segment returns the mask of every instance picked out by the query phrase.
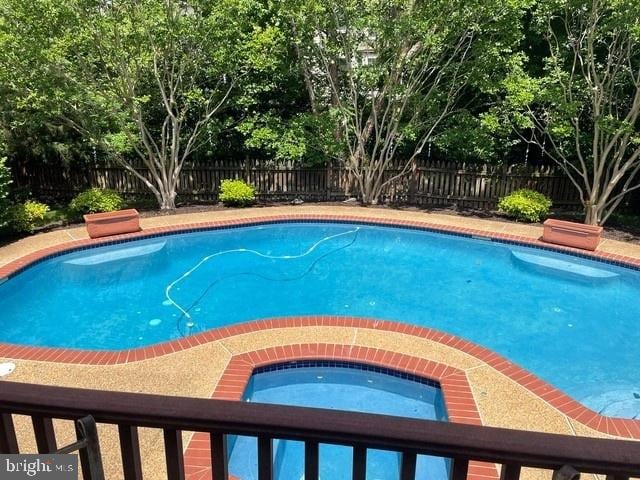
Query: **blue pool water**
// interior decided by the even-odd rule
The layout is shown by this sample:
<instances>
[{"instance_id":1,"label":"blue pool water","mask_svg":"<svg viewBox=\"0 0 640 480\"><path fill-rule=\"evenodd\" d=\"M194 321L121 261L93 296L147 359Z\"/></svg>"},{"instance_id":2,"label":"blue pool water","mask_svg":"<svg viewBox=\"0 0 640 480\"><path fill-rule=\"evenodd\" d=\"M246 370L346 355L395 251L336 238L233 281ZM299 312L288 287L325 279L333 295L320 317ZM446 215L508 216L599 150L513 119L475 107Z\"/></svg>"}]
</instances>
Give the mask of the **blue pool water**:
<instances>
[{"instance_id":1,"label":"blue pool water","mask_svg":"<svg viewBox=\"0 0 640 480\"><path fill-rule=\"evenodd\" d=\"M414 379L400 378L389 373L341 366L315 365L301 363L292 368L254 373L244 394L244 401L333 409L447 421L440 389L437 385L422 383ZM275 440L274 445L274 480L298 480L304 478L304 443L294 441ZM243 480L253 480L257 478L257 447L255 438L237 437L230 442L229 472ZM320 479L336 479L351 478L353 450L349 447L329 445L320 445ZM370 450L367 453L367 478L382 480L395 480L399 478L400 457L398 453ZM419 456L416 467L416 478L425 478L441 480L448 478L448 461L441 458Z\"/></svg>"},{"instance_id":2,"label":"blue pool water","mask_svg":"<svg viewBox=\"0 0 640 480\"><path fill-rule=\"evenodd\" d=\"M640 414L640 272L563 254L487 241L413 230L348 224L287 223L166 236L75 252L39 263L0 285L0 341L22 344L97 349L121 349L147 345L212 328L267 317L309 314L365 316L411 323L448 332L486 346L552 383L589 407L606 414L630 418Z\"/></svg>"}]
</instances>

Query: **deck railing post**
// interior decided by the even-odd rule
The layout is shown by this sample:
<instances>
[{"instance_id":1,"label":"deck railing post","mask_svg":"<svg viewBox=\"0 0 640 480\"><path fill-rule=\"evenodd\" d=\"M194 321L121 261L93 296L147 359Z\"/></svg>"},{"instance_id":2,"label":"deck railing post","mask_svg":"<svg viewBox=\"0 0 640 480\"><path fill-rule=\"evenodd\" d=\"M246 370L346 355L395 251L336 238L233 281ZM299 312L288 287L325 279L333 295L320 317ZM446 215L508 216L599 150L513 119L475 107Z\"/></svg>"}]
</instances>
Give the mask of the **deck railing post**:
<instances>
[{"instance_id":1,"label":"deck railing post","mask_svg":"<svg viewBox=\"0 0 640 480\"><path fill-rule=\"evenodd\" d=\"M210 433L210 442L212 465L212 480L228 480L228 460L227 437L223 433L215 432Z\"/></svg>"},{"instance_id":2,"label":"deck railing post","mask_svg":"<svg viewBox=\"0 0 640 480\"><path fill-rule=\"evenodd\" d=\"M182 433L180 430L172 429L164 429L163 432L165 447L165 458L167 469L167 478L170 480L184 480L185 476L184 469L183 444L182 439Z\"/></svg>"},{"instance_id":3,"label":"deck railing post","mask_svg":"<svg viewBox=\"0 0 640 480\"><path fill-rule=\"evenodd\" d=\"M19 453L19 449L12 416L11 414L3 413L0 416L0 453L7 454L15 454Z\"/></svg>"},{"instance_id":4,"label":"deck railing post","mask_svg":"<svg viewBox=\"0 0 640 480\"><path fill-rule=\"evenodd\" d=\"M503 464L501 471L500 480L518 480L520 476L521 468L520 464Z\"/></svg>"},{"instance_id":5,"label":"deck railing post","mask_svg":"<svg viewBox=\"0 0 640 480\"><path fill-rule=\"evenodd\" d=\"M265 436L260 436L258 439L258 480L273 480L273 439Z\"/></svg>"},{"instance_id":6,"label":"deck railing post","mask_svg":"<svg viewBox=\"0 0 640 480\"><path fill-rule=\"evenodd\" d=\"M469 460L465 458L453 458L450 473L450 480L466 480L467 478L469 466Z\"/></svg>"},{"instance_id":7,"label":"deck railing post","mask_svg":"<svg viewBox=\"0 0 640 480\"><path fill-rule=\"evenodd\" d=\"M353 450L353 467L352 480L366 480L366 471L367 455L367 451L366 447L360 446L356 446Z\"/></svg>"},{"instance_id":8,"label":"deck railing post","mask_svg":"<svg viewBox=\"0 0 640 480\"><path fill-rule=\"evenodd\" d=\"M306 441L305 444L305 469L304 480L319 480L319 446L318 442L312 441Z\"/></svg>"},{"instance_id":9,"label":"deck railing post","mask_svg":"<svg viewBox=\"0 0 640 480\"><path fill-rule=\"evenodd\" d=\"M415 480L416 470L417 456L415 452L403 452L401 455L401 459L400 480Z\"/></svg>"},{"instance_id":10,"label":"deck railing post","mask_svg":"<svg viewBox=\"0 0 640 480\"><path fill-rule=\"evenodd\" d=\"M136 427L131 425L119 424L118 429L123 469L124 480L142 480L142 469L139 442L138 431Z\"/></svg>"},{"instance_id":11,"label":"deck railing post","mask_svg":"<svg viewBox=\"0 0 640 480\"><path fill-rule=\"evenodd\" d=\"M32 421L37 448L39 453L51 453L57 450L57 447L53 422L51 418L39 416L32 416Z\"/></svg>"}]
</instances>

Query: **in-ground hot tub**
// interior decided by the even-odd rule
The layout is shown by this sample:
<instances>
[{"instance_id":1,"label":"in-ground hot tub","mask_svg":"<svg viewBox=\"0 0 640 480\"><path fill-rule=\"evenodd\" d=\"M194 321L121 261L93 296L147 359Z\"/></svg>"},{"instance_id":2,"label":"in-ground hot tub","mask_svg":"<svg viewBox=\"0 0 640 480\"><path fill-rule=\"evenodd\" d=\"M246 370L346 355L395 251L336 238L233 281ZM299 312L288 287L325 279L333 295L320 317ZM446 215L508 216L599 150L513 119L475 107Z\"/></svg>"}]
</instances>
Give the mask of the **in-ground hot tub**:
<instances>
[{"instance_id":1,"label":"in-ground hot tub","mask_svg":"<svg viewBox=\"0 0 640 480\"><path fill-rule=\"evenodd\" d=\"M415 418L446 421L446 412L439 384L428 379L383 368L348 362L312 360L292 362L261 367L255 370L244 393L244 401L333 409L392 415ZM304 477L304 443L295 441L275 440L274 445L274 480L299 479ZM255 438L243 437L233 437L229 442L230 457L229 472L241 480L253 480L257 478L257 447ZM320 478L329 479L351 478L353 452L351 448L331 445L320 445ZM369 449L367 453L367 478L382 480L394 480L399 478L400 454ZM416 478L443 480L448 478L449 461L442 458L419 456L416 467Z\"/></svg>"}]
</instances>

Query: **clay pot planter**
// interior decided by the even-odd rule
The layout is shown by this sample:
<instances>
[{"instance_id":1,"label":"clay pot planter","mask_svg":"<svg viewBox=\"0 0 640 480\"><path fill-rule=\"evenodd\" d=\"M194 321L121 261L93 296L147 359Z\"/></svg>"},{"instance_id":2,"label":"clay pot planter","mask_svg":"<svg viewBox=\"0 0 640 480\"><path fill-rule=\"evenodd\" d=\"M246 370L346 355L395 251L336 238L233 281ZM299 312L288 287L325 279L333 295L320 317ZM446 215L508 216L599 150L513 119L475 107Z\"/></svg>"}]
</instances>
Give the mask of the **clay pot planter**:
<instances>
[{"instance_id":1,"label":"clay pot planter","mask_svg":"<svg viewBox=\"0 0 640 480\"><path fill-rule=\"evenodd\" d=\"M140 231L139 214L137 210L131 209L117 211L83 215L88 233L91 238L96 238Z\"/></svg>"},{"instance_id":2,"label":"clay pot planter","mask_svg":"<svg viewBox=\"0 0 640 480\"><path fill-rule=\"evenodd\" d=\"M582 249L595 251L601 239L603 228L599 226L590 225L553 219L549 219L544 222L544 231L542 240L546 242Z\"/></svg>"}]
</instances>

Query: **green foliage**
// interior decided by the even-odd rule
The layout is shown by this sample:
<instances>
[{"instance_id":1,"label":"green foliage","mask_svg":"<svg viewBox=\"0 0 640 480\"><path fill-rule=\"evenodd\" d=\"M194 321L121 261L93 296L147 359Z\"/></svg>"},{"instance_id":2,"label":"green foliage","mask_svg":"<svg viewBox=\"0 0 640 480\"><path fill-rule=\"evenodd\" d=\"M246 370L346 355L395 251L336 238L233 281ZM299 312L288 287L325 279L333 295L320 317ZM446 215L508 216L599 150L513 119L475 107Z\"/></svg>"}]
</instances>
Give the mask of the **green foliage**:
<instances>
[{"instance_id":1,"label":"green foliage","mask_svg":"<svg viewBox=\"0 0 640 480\"><path fill-rule=\"evenodd\" d=\"M433 143L442 152L446 154L447 159L454 161L471 161L498 164L502 161L516 142L512 135L511 127L504 124L494 111L474 115L469 112L462 112L453 116L444 125L443 131L435 137Z\"/></svg>"},{"instance_id":2,"label":"green foliage","mask_svg":"<svg viewBox=\"0 0 640 480\"><path fill-rule=\"evenodd\" d=\"M236 180L228 179L221 181L220 188L219 200L228 206L248 206L255 202L255 188L242 180Z\"/></svg>"},{"instance_id":3,"label":"green foliage","mask_svg":"<svg viewBox=\"0 0 640 480\"><path fill-rule=\"evenodd\" d=\"M491 125L485 126L482 118L494 101L501 80L508 70L522 38L522 19L533 0L514 0L507 2L475 0L436 0L429 2L416 2L412 0L289 0L289 22L295 25L294 33L299 59L313 113L332 112L334 137L342 142L341 159L359 180L356 187L363 202L377 202L385 185L384 175L380 171L392 163L397 165L424 154L430 144L458 157L469 156L475 159L496 161L511 145L511 129L490 129Z\"/></svg>"},{"instance_id":4,"label":"green foliage","mask_svg":"<svg viewBox=\"0 0 640 480\"><path fill-rule=\"evenodd\" d=\"M17 158L88 160L107 157L127 166L132 174L142 160L154 181L145 181L144 175L137 176L156 197L163 208L173 208L175 199L174 176L194 151L217 142L216 129L209 128L209 123L228 124L229 113L222 111L222 106L231 103L238 105L239 84L248 89L255 76L262 75L256 84L261 85L273 76L274 65L287 65L285 37L274 27L260 24L264 7L261 0L221 0L213 4L200 0L137 0L114 2L34 0L26 3L20 0L0 0L0 109L2 113L0 135L7 135L11 152ZM55 154L51 154L52 144L57 146Z\"/></svg>"},{"instance_id":5,"label":"green foliage","mask_svg":"<svg viewBox=\"0 0 640 480\"><path fill-rule=\"evenodd\" d=\"M78 67L77 63L82 53L87 51L87 45L91 40L86 33L86 25L81 22L76 9L80 1L35 0L28 2L17 0L0 0L0 108L3 112L0 131L4 136L8 153L15 157L35 159L42 162L70 163L77 160L88 161L96 153L91 142L82 138L80 131L90 124L105 124L111 117L108 106L98 92L88 91L83 83L70 78Z\"/></svg>"},{"instance_id":6,"label":"green foliage","mask_svg":"<svg viewBox=\"0 0 640 480\"><path fill-rule=\"evenodd\" d=\"M258 150L264 150L273 154L275 159L279 161L285 162L289 161L298 162L302 160L306 154L307 150L304 133L302 129L297 128L295 123L286 124L279 119L271 115L265 115L247 119L236 128L246 136L245 145L250 148Z\"/></svg>"},{"instance_id":7,"label":"green foliage","mask_svg":"<svg viewBox=\"0 0 640 480\"><path fill-rule=\"evenodd\" d=\"M520 189L500 199L498 206L499 212L516 219L531 222L538 222L548 216L552 202L549 198L542 194L533 190L527 189Z\"/></svg>"},{"instance_id":8,"label":"green foliage","mask_svg":"<svg viewBox=\"0 0 640 480\"><path fill-rule=\"evenodd\" d=\"M10 212L10 226L13 231L21 233L33 233L37 227L42 225L50 209L46 204L31 200L11 206L9 210Z\"/></svg>"},{"instance_id":9,"label":"green foliage","mask_svg":"<svg viewBox=\"0 0 640 480\"><path fill-rule=\"evenodd\" d=\"M222 155L257 156L267 161L309 166L337 160L348 161L347 144L359 132L392 133L384 143L363 135L364 165L384 146L393 162L405 160L428 132L432 137L424 146L452 159L498 163L517 158L525 142L543 141L545 156L556 154L572 172L581 148L589 180L594 170L591 144L608 144L607 138L626 140L627 150L611 156L626 161L640 144L638 116L625 117L636 93L633 82L639 67L640 3L636 0L434 0L426 3L407 0L131 0L99 3L92 0L0 0L0 153L9 155L14 165L28 170L29 162L74 164L105 159L145 161L178 145L183 150L196 129L193 159L203 164ZM582 25L596 6L598 23L592 42L596 56L595 70L577 67L571 46L584 36ZM607 55L608 48L627 35L633 40L621 68L606 69L619 55ZM182 122L174 144L163 96L170 92L174 118ZM613 81L605 88L593 88L582 78L582 71ZM595 112L592 99L605 94L613 98ZM419 71L431 77L410 93ZM209 118L206 112L220 101L225 106ZM168 82L171 72L181 72L182 79ZM540 122L544 131L534 138L532 132ZM594 128L600 129L601 141L594 142ZM380 104L375 120L372 114L375 99ZM161 87L153 73L156 68L161 74ZM157 181L146 185L152 191Z\"/></svg>"},{"instance_id":10,"label":"green foliage","mask_svg":"<svg viewBox=\"0 0 640 480\"><path fill-rule=\"evenodd\" d=\"M640 69L640 4L637 0L540 0L531 20L531 30L544 40L545 46L538 61L540 68L528 69L524 60L503 82L506 95L504 105L512 110L511 123L519 130L522 137L538 145L567 175L576 189L585 208L585 223L604 224L621 202L625 193L639 188L640 146L637 141L640 113L640 77L636 74Z\"/></svg>"},{"instance_id":11,"label":"green foliage","mask_svg":"<svg viewBox=\"0 0 640 480\"><path fill-rule=\"evenodd\" d=\"M125 203L120 195L116 192L112 190L95 188L91 188L77 195L69 204L69 209L72 215L78 217L84 214L107 212L115 211L122 209Z\"/></svg>"},{"instance_id":12,"label":"green foliage","mask_svg":"<svg viewBox=\"0 0 640 480\"><path fill-rule=\"evenodd\" d=\"M335 136L335 124L328 111L321 114L300 113L286 120L270 114L257 115L246 119L236 127L245 137L245 146L253 150L265 152L271 156L276 162L284 164L289 163L307 166L316 166L325 163L327 159L339 156L341 152L341 147Z\"/></svg>"},{"instance_id":13,"label":"green foliage","mask_svg":"<svg viewBox=\"0 0 640 480\"><path fill-rule=\"evenodd\" d=\"M224 153L242 156L257 153L272 161L314 165L345 156L345 137L339 133L344 115L334 113L342 108L327 87L327 79L317 75L326 61L336 65L336 80L343 95L351 89L344 76L345 58L352 56L358 66L366 55L361 51L345 52L343 46L371 45L381 61L366 62L354 77L358 98L366 103L369 93L377 88L387 99L400 98L410 81L398 82L385 93L382 82L393 70L407 79L422 67L431 72L442 72L442 89L425 100L426 87L409 103L399 123L399 151L414 144L452 93L464 92L466 115L459 116L461 121L442 126L455 130L440 141L459 151L494 160L508 152L509 143L484 141L485 131L476 122L494 100L522 35L524 13L534 0L435 0L431 2L364 0L217 0L129 0L122 2L99 2L83 0L0 0L0 109L3 113L0 135L7 135L7 151L15 158L28 158L40 162L87 162L106 157L129 160L146 152L140 125L156 143L165 133L163 97L153 70L183 72L181 83L164 84L164 92L175 92L171 101L184 125L179 129L182 148L209 106L223 100L227 87L234 85L221 110L202 124L193 148L202 147L198 162ZM437 66L443 50L454 46L458 34L464 30L474 39L469 51L461 50L451 64ZM456 132L463 132L465 121L472 131L470 149L455 140ZM317 43L322 37L326 42L326 57L318 56ZM393 62L409 51L414 52L398 65ZM457 61L464 53L466 60L458 70ZM459 85L447 82L454 75L458 75ZM361 121L366 122L369 111L363 111Z\"/></svg>"},{"instance_id":14,"label":"green foliage","mask_svg":"<svg viewBox=\"0 0 640 480\"><path fill-rule=\"evenodd\" d=\"M6 158L0 158L0 229L7 224L9 217L9 204L8 199L9 187L11 183L11 176L9 168L6 164Z\"/></svg>"}]
</instances>

